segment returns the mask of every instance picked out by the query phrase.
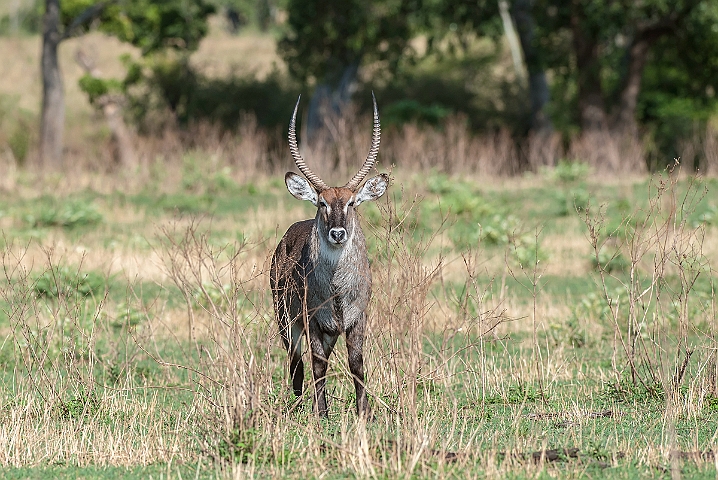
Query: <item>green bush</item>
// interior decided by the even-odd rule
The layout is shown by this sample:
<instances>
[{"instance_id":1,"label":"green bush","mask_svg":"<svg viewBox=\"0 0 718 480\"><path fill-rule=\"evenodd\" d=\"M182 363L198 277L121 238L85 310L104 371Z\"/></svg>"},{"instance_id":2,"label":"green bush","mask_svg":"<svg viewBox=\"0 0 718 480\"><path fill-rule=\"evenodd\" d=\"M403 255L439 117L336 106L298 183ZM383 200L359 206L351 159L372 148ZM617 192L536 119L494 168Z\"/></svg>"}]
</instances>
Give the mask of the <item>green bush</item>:
<instances>
[{"instance_id":1,"label":"green bush","mask_svg":"<svg viewBox=\"0 0 718 480\"><path fill-rule=\"evenodd\" d=\"M86 74L78 81L80 89L88 95L90 102L94 104L101 96L111 93L118 93L122 92L122 82L115 79L101 79L89 74Z\"/></svg>"},{"instance_id":2,"label":"green bush","mask_svg":"<svg viewBox=\"0 0 718 480\"><path fill-rule=\"evenodd\" d=\"M549 326L549 335L554 345L560 345L567 344L575 348L580 348L585 346L588 342L588 338L585 329L582 328L577 317L572 315L564 323L551 323Z\"/></svg>"},{"instance_id":3,"label":"green bush","mask_svg":"<svg viewBox=\"0 0 718 480\"><path fill-rule=\"evenodd\" d=\"M615 273L627 271L630 267L630 261L625 257L621 251L614 249L604 248L599 251L598 258L594 255L591 258L592 268L597 271L601 269L607 273Z\"/></svg>"},{"instance_id":4,"label":"green bush","mask_svg":"<svg viewBox=\"0 0 718 480\"><path fill-rule=\"evenodd\" d=\"M35 278L33 284L33 290L36 296L48 298L68 297L76 294L82 297L89 296L98 296L106 291L107 285L106 280L104 276L96 272L82 273L79 271L66 266L59 266L47 270Z\"/></svg>"},{"instance_id":5,"label":"green bush","mask_svg":"<svg viewBox=\"0 0 718 480\"><path fill-rule=\"evenodd\" d=\"M114 320L111 321L111 326L115 328L133 328L142 323L146 316L145 312L128 303L119 303L115 309L116 313Z\"/></svg>"},{"instance_id":6,"label":"green bush","mask_svg":"<svg viewBox=\"0 0 718 480\"><path fill-rule=\"evenodd\" d=\"M228 310L230 306L228 302L235 298L231 285L227 284L220 286L208 282L204 282L201 287L197 286L192 293L192 297L196 306L208 311L215 307L222 310ZM240 304L239 298L236 304Z\"/></svg>"},{"instance_id":7,"label":"green bush","mask_svg":"<svg viewBox=\"0 0 718 480\"><path fill-rule=\"evenodd\" d=\"M65 401L59 402L55 405L55 412L58 417L63 420L80 420L93 417L99 412L101 405L100 401L95 392L81 388L77 394Z\"/></svg>"},{"instance_id":8,"label":"green bush","mask_svg":"<svg viewBox=\"0 0 718 480\"><path fill-rule=\"evenodd\" d=\"M691 224L693 228L697 228L702 225L709 226L714 226L718 225L718 207L714 204L710 204L700 212L695 212L691 217Z\"/></svg>"},{"instance_id":9,"label":"green bush","mask_svg":"<svg viewBox=\"0 0 718 480\"><path fill-rule=\"evenodd\" d=\"M590 200L590 196L588 192L582 185L574 189L562 190L556 190L548 195L553 201L551 213L558 217L564 217L577 212L583 212L588 207Z\"/></svg>"},{"instance_id":10,"label":"green bush","mask_svg":"<svg viewBox=\"0 0 718 480\"><path fill-rule=\"evenodd\" d=\"M70 229L82 226L96 225L102 221L103 217L97 210L93 204L83 200L73 200L57 205L43 205L39 207L39 213L25 215L25 220L33 227L61 227Z\"/></svg>"},{"instance_id":11,"label":"green bush","mask_svg":"<svg viewBox=\"0 0 718 480\"><path fill-rule=\"evenodd\" d=\"M587 178L590 172L590 167L588 164L577 161L570 161L562 158L555 167L547 167L543 169L543 174L548 178L565 184L583 181Z\"/></svg>"},{"instance_id":12,"label":"green bush","mask_svg":"<svg viewBox=\"0 0 718 480\"><path fill-rule=\"evenodd\" d=\"M247 463L256 455L259 432L252 428L244 429L236 427L230 433L225 435L220 440L216 447L219 458L226 461L234 461L242 463Z\"/></svg>"},{"instance_id":13,"label":"green bush","mask_svg":"<svg viewBox=\"0 0 718 480\"><path fill-rule=\"evenodd\" d=\"M8 144L13 155L13 156L20 165L24 164L30 149L32 141L32 132L33 130L30 125L21 119L18 122L8 140Z\"/></svg>"},{"instance_id":14,"label":"green bush","mask_svg":"<svg viewBox=\"0 0 718 480\"><path fill-rule=\"evenodd\" d=\"M385 106L382 111L382 123L387 126L394 125L400 125L406 123L413 122L429 124L434 126L438 125L452 113L452 110L436 103L425 105L416 100L412 100L407 99L391 103Z\"/></svg>"},{"instance_id":15,"label":"green bush","mask_svg":"<svg viewBox=\"0 0 718 480\"><path fill-rule=\"evenodd\" d=\"M203 121L219 125L229 130L235 129L244 115L249 114L256 118L258 125L270 129L285 128L293 106L301 90L300 86L289 79L285 74L275 70L262 80L257 80L253 74L245 75L232 74L224 78L209 78L200 73L190 64L188 56L172 55L152 55L136 62L126 59L128 72L124 82L130 105L129 110L142 129L152 131L159 126L154 124L167 118L157 119L156 112L169 109L181 126L186 126L192 122Z\"/></svg>"},{"instance_id":16,"label":"green bush","mask_svg":"<svg viewBox=\"0 0 718 480\"><path fill-rule=\"evenodd\" d=\"M19 106L19 96L12 96L0 94L0 148L6 143L16 161L22 165L25 161L27 157L34 140L34 134L35 130L33 126L35 119L34 115Z\"/></svg>"}]
</instances>

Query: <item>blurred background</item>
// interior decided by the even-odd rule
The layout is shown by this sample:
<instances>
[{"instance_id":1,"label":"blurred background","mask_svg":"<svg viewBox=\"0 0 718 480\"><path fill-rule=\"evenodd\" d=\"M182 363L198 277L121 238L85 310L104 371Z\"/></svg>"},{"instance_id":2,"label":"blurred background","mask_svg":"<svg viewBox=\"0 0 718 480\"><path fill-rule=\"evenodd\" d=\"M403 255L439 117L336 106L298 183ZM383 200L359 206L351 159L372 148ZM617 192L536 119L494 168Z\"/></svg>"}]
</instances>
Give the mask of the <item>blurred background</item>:
<instances>
[{"instance_id":1,"label":"blurred background","mask_svg":"<svg viewBox=\"0 0 718 480\"><path fill-rule=\"evenodd\" d=\"M382 165L511 176L564 162L585 162L597 173L622 175L660 170L680 157L685 169L713 173L718 171L718 129L715 91L718 87L718 2L710 0L645 1L595 0L556 2L545 0L346 0L341 2L322 0L3 0L0 6L0 153L4 167L36 170L146 171L157 161L172 162L190 152L211 157L216 164L239 166L244 175L273 174L291 166L285 144L288 121L298 95L302 93L300 141L318 168L343 174L360 163L368 147L372 90L378 99L383 128Z\"/></svg>"}]
</instances>

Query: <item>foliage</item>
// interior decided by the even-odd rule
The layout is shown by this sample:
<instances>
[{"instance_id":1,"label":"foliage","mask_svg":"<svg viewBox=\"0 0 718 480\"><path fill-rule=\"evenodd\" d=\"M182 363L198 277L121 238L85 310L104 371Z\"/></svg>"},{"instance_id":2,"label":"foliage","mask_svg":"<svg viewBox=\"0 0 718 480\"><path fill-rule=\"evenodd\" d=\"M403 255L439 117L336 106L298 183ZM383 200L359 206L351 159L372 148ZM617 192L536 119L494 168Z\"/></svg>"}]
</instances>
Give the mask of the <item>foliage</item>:
<instances>
[{"instance_id":1,"label":"foliage","mask_svg":"<svg viewBox=\"0 0 718 480\"><path fill-rule=\"evenodd\" d=\"M714 27L718 21L718 5L707 0L668 2L657 0L641 2L582 1L558 5L547 0L535 1L532 9L537 25L535 41L541 65L555 74L552 90L552 114L554 123L565 132L571 132L578 123L580 95L598 95L607 112L615 114L623 107L621 95L629 72L628 54L635 40L645 38L652 52L642 73L636 119L647 127L655 144L649 161L654 167L664 168L666 159L676 158L680 141L691 138L716 110L717 102L715 93L718 88L718 32ZM586 52L592 44L598 55L596 61L592 63ZM581 93L580 82L586 82L593 91ZM577 66L577 57L586 64L582 72ZM577 30L585 37L578 41L573 38ZM579 25L574 32L571 25Z\"/></svg>"},{"instance_id":2,"label":"foliage","mask_svg":"<svg viewBox=\"0 0 718 480\"><path fill-rule=\"evenodd\" d=\"M575 316L571 316L564 322L554 322L549 325L549 335L555 346L556 345L560 345L567 344L574 348L580 348L585 347L588 342L588 336L585 330L581 325L578 318Z\"/></svg>"},{"instance_id":3,"label":"foliage","mask_svg":"<svg viewBox=\"0 0 718 480\"><path fill-rule=\"evenodd\" d=\"M101 30L141 49L144 55L168 48L178 50L195 50L208 31L207 17L215 11L213 5L205 0L187 2L179 0L133 0L108 4L103 12L100 26ZM79 3L95 3L91 0L75 0ZM76 13L76 8L69 17Z\"/></svg>"},{"instance_id":4,"label":"foliage","mask_svg":"<svg viewBox=\"0 0 718 480\"><path fill-rule=\"evenodd\" d=\"M390 70L398 62L412 36L411 23L419 2L412 0L370 1L350 0L339 2L328 0L289 0L287 7L288 13L288 31L278 43L278 49L293 76L303 82L309 81L337 84L347 67L370 61L388 62Z\"/></svg>"},{"instance_id":5,"label":"foliage","mask_svg":"<svg viewBox=\"0 0 718 480\"><path fill-rule=\"evenodd\" d=\"M427 53L423 56L406 57L393 70L381 70L372 79L372 83L363 87L355 97L361 102L370 97L368 89L375 90L382 103L382 124L388 126L415 123L443 127L443 120L455 114L474 131L493 132L502 128L508 128L515 133L523 130L523 113L526 107L521 86L495 73L492 68L502 57L501 45L481 38L473 38L463 51L452 54L444 53ZM365 110L371 106L366 102Z\"/></svg>"},{"instance_id":6,"label":"foliage","mask_svg":"<svg viewBox=\"0 0 718 480\"><path fill-rule=\"evenodd\" d=\"M302 89L276 69L262 80L258 80L252 75L233 74L225 78L211 78L197 71L190 63L186 55L158 54L134 61L126 58L128 72L123 83L128 100L130 113L143 130L160 130L168 120L166 113L171 112L171 120L178 122L180 126L186 126L194 122L207 121L233 131L248 114L257 120L257 124L271 131L281 126L285 129L293 104Z\"/></svg>"},{"instance_id":7,"label":"foliage","mask_svg":"<svg viewBox=\"0 0 718 480\"><path fill-rule=\"evenodd\" d=\"M426 211L425 216L450 215L453 223L448 227L448 234L455 248L462 250L475 249L481 246L505 248L511 260L524 267L534 264L538 260L546 260L546 254L540 247L536 235L528 230L525 221L484 196L471 183L450 178L442 174L434 174L425 179L428 191L437 195L436 202L429 202L422 208Z\"/></svg>"},{"instance_id":8,"label":"foliage","mask_svg":"<svg viewBox=\"0 0 718 480\"><path fill-rule=\"evenodd\" d=\"M562 158L554 168L546 168L544 171L546 176L555 180L563 184L575 183L586 179L590 171L590 168L588 164L578 161L568 161Z\"/></svg>"},{"instance_id":9,"label":"foliage","mask_svg":"<svg viewBox=\"0 0 718 480\"><path fill-rule=\"evenodd\" d=\"M5 95L0 94L0 145L7 144L15 160L22 165L25 161L30 150L33 139L34 131L32 127L33 117L30 113L18 107L19 99Z\"/></svg>"},{"instance_id":10,"label":"foliage","mask_svg":"<svg viewBox=\"0 0 718 480\"><path fill-rule=\"evenodd\" d=\"M80 89L87 94L90 102L94 104L100 98L110 93L118 93L122 92L122 82L116 79L102 79L89 74L86 74L78 80Z\"/></svg>"},{"instance_id":11,"label":"foliage","mask_svg":"<svg viewBox=\"0 0 718 480\"><path fill-rule=\"evenodd\" d=\"M446 42L450 44L449 51L460 51L466 48L469 38L478 33L497 40L504 34L499 12L498 3L490 0L459 0L452 2L446 2L438 0L424 0L417 21L419 28L427 34L430 45Z\"/></svg>"},{"instance_id":12,"label":"foliage","mask_svg":"<svg viewBox=\"0 0 718 480\"><path fill-rule=\"evenodd\" d=\"M718 225L718 206L715 204L709 204L706 208L701 211L695 211L696 215L691 216L691 224L693 228L697 228L701 225L712 226Z\"/></svg>"},{"instance_id":13,"label":"foliage","mask_svg":"<svg viewBox=\"0 0 718 480\"><path fill-rule=\"evenodd\" d=\"M522 131L522 112L526 105L519 97L522 88L494 74L490 67L500 60L502 51L500 39L502 31L496 2L442 2L419 0L395 0L379 2L329 2L314 0L289 1L289 32L279 41L279 50L294 78L310 85L324 83L334 87L352 79L347 77L355 66L373 65L371 80L362 86L356 96L366 109L371 108L369 90L376 91L382 103L382 122L388 126L411 122L439 125L450 114L463 114L474 130L487 130L509 126L512 131ZM416 48L416 38L427 39L426 48Z\"/></svg>"},{"instance_id":14,"label":"foliage","mask_svg":"<svg viewBox=\"0 0 718 480\"><path fill-rule=\"evenodd\" d=\"M617 334L621 335L621 351L633 385L652 391L660 384L672 395L676 393L684 380L684 373L693 351L693 341L688 332L701 327L701 319L710 308L705 301L705 291L713 292L713 278L705 279L708 284L701 292L702 278L711 273L708 259L704 252L704 231L691 226L690 218L705 194L700 181L691 181L684 187L678 180L677 171L671 170L668 177L657 176L648 184L649 194L647 205L636 205L622 223L626 228L616 229L612 239L605 238L601 231L606 220L603 213L587 211L584 218L595 260L594 265L598 271L605 304L614 320ZM673 365L664 371L659 366L666 356ZM618 282L618 287L612 288L608 277ZM680 209L671 206L665 199L671 199ZM666 246L664 238L671 238L670 247ZM624 269L626 274L619 276L615 271ZM627 260L620 257L623 250L627 252Z\"/></svg>"},{"instance_id":15,"label":"foliage","mask_svg":"<svg viewBox=\"0 0 718 480\"><path fill-rule=\"evenodd\" d=\"M215 11L214 5L206 0L187 2L180 0L126 0L106 2L95 0L62 0L60 4L62 29L68 35L76 35L90 28L98 27L102 31L138 47L145 53L167 48L195 50L208 29L207 17ZM44 6L44 0L36 0L18 13L20 28L32 33L40 33ZM98 12L98 23L90 25L86 22L77 22L82 16L92 17L91 13ZM0 21L0 32L6 31L10 24L9 16L5 16ZM72 27L73 32L67 31Z\"/></svg>"},{"instance_id":16,"label":"foliage","mask_svg":"<svg viewBox=\"0 0 718 480\"><path fill-rule=\"evenodd\" d=\"M100 79L88 74L82 77L79 82L80 87L88 96L91 103L95 103L97 99L109 93L129 94L137 118L156 105L146 102L146 95L132 95L131 88L143 92L154 91L153 86L160 86L171 81L174 88L160 89L160 94L173 111L178 111L184 94L195 86L192 75L182 74L189 71L186 53L198 49L200 40L207 34L209 27L207 19L215 10L214 5L206 0L188 2L180 0L132 0L99 4L92 0L75 0L62 3L62 18L66 29L70 28L74 21L92 9L99 9L98 24L100 30L139 48L143 58L136 62L126 55L121 58L127 69L124 79ZM176 51L181 61L167 61L167 51ZM150 70L151 75L144 75L146 70ZM179 111L180 117L185 112Z\"/></svg>"},{"instance_id":17,"label":"foliage","mask_svg":"<svg viewBox=\"0 0 718 480\"><path fill-rule=\"evenodd\" d=\"M219 459L226 461L235 461L241 463L247 463L254 458L257 440L259 433L252 429L243 429L236 427L224 438L220 439L216 447Z\"/></svg>"},{"instance_id":18,"label":"foliage","mask_svg":"<svg viewBox=\"0 0 718 480\"><path fill-rule=\"evenodd\" d=\"M389 103L382 111L382 124L386 126L399 125L411 122L422 123L427 123L433 125L439 125L451 112L451 110L439 104L423 105L418 100L410 99L400 100L393 103Z\"/></svg>"},{"instance_id":19,"label":"foliage","mask_svg":"<svg viewBox=\"0 0 718 480\"><path fill-rule=\"evenodd\" d=\"M56 202L51 205L42 205L37 213L25 215L25 221L34 227L60 227L70 229L78 227L98 224L103 220L103 216L92 203L80 199L63 202Z\"/></svg>"},{"instance_id":20,"label":"foliage","mask_svg":"<svg viewBox=\"0 0 718 480\"><path fill-rule=\"evenodd\" d=\"M213 2L219 9L223 9L228 20L232 21L231 30L236 33L238 27L246 25L256 25L262 30L267 30L272 19L273 11L284 6L285 1L269 0L214 0Z\"/></svg>"},{"instance_id":21,"label":"foliage","mask_svg":"<svg viewBox=\"0 0 718 480\"><path fill-rule=\"evenodd\" d=\"M111 322L111 326L115 328L132 328L136 327L146 319L146 312L140 309L131 303L123 302L117 305L115 317Z\"/></svg>"},{"instance_id":22,"label":"foliage","mask_svg":"<svg viewBox=\"0 0 718 480\"><path fill-rule=\"evenodd\" d=\"M94 391L87 391L82 385L78 393L64 402L58 402L55 406L56 415L63 420L78 420L87 419L95 416L99 411L101 406L98 397Z\"/></svg>"},{"instance_id":23,"label":"foliage","mask_svg":"<svg viewBox=\"0 0 718 480\"><path fill-rule=\"evenodd\" d=\"M518 405L535 402L540 399L540 395L534 386L525 383L511 384L506 391L501 393L487 396L484 402L489 405L496 404L511 404Z\"/></svg>"},{"instance_id":24,"label":"foliage","mask_svg":"<svg viewBox=\"0 0 718 480\"><path fill-rule=\"evenodd\" d=\"M8 145L14 157L20 165L24 164L30 149L32 139L31 134L32 130L31 126L21 120L20 120L8 139Z\"/></svg>"},{"instance_id":25,"label":"foliage","mask_svg":"<svg viewBox=\"0 0 718 480\"><path fill-rule=\"evenodd\" d=\"M83 273L67 266L59 266L47 270L41 274L34 280L33 289L37 296L52 299L77 295L81 297L102 295L107 287L104 276L94 271Z\"/></svg>"},{"instance_id":26,"label":"foliage","mask_svg":"<svg viewBox=\"0 0 718 480\"><path fill-rule=\"evenodd\" d=\"M611 382L604 385L601 395L607 402L614 403L636 403L645 404L661 402L664 398L664 391L661 383L654 383L646 385L633 383L630 378L622 377L619 381Z\"/></svg>"},{"instance_id":27,"label":"foliage","mask_svg":"<svg viewBox=\"0 0 718 480\"><path fill-rule=\"evenodd\" d=\"M235 307L241 307L244 299L238 299L232 290L232 285L226 284L219 286L209 282L204 282L201 286L197 286L191 294L195 305L207 311L217 309L229 312L232 307L230 304L234 299Z\"/></svg>"},{"instance_id":28,"label":"foliage","mask_svg":"<svg viewBox=\"0 0 718 480\"><path fill-rule=\"evenodd\" d=\"M630 266L630 262L620 250L604 247L599 252L597 256L591 256L591 263L594 270L599 271L604 271L609 274L627 271Z\"/></svg>"}]
</instances>

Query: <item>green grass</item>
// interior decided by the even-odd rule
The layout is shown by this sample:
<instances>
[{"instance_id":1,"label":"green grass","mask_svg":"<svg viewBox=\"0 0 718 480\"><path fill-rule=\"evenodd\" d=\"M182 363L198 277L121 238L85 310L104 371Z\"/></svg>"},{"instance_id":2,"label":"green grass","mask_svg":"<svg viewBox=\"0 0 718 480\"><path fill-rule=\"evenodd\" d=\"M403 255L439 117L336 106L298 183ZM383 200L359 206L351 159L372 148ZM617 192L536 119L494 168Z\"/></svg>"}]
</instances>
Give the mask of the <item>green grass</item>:
<instances>
[{"instance_id":1,"label":"green grass","mask_svg":"<svg viewBox=\"0 0 718 480\"><path fill-rule=\"evenodd\" d=\"M135 467L100 467L94 466L82 467L59 465L52 465L36 467L8 468L0 470L5 479L45 479L49 478L58 479L136 479L159 478L195 478L196 472L200 471L199 478L210 478L211 474L202 472L202 466L200 462L199 467L188 465L154 465Z\"/></svg>"}]
</instances>

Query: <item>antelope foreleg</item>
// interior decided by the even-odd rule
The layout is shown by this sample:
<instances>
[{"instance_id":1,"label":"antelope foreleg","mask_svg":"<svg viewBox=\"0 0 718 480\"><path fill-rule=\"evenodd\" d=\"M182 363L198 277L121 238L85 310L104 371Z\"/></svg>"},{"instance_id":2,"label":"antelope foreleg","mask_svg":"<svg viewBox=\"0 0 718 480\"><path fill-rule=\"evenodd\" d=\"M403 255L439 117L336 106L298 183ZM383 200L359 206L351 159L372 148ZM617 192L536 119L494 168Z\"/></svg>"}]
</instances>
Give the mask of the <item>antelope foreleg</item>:
<instances>
[{"instance_id":1,"label":"antelope foreleg","mask_svg":"<svg viewBox=\"0 0 718 480\"><path fill-rule=\"evenodd\" d=\"M370 412L365 386L363 358L364 326L366 322L362 320L356 323L351 329L346 331L346 341L347 347L349 368L354 380L356 399L357 415L369 418Z\"/></svg>"},{"instance_id":2,"label":"antelope foreleg","mask_svg":"<svg viewBox=\"0 0 718 480\"><path fill-rule=\"evenodd\" d=\"M328 417L328 408L325 389L326 381L326 374L328 367L328 360L333 350L333 348L338 337L324 334L320 332L312 332L310 335L311 355L312 371L313 375L315 399L315 410L320 417Z\"/></svg>"}]
</instances>

